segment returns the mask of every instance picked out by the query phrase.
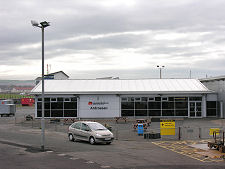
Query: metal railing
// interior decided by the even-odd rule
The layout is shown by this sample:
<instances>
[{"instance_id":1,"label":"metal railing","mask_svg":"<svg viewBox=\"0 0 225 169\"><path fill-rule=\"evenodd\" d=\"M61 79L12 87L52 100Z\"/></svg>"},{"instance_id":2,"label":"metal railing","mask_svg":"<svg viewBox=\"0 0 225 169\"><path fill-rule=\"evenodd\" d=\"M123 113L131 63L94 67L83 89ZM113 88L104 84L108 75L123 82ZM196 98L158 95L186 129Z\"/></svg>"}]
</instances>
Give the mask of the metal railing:
<instances>
[{"instance_id":1,"label":"metal railing","mask_svg":"<svg viewBox=\"0 0 225 169\"><path fill-rule=\"evenodd\" d=\"M214 129L214 128L218 130L225 131L225 127L216 125L214 126L198 126L200 127L192 126L183 126L172 128L163 129L163 132L162 130L158 124L158 123L153 124L145 130L143 130L143 134L141 135L138 134L138 130L133 128L134 121L130 121L117 123L114 119L92 119L92 121L95 121L101 123L112 131L116 140L129 141L146 141L150 140L154 141L154 139L150 139L144 138L145 134L149 134L160 133L161 138L158 139L163 140L190 140L207 139L211 139L212 137L212 133L210 136L210 130ZM49 119L45 121L46 125L46 130L61 132L67 132L69 125L74 121L69 122L65 123L65 119L62 119L58 122L53 122ZM24 116L19 117L15 117L15 122L14 120L15 125L20 125L26 127L40 129L41 125L40 119L26 120L25 116L27 115L25 113Z\"/></svg>"}]
</instances>

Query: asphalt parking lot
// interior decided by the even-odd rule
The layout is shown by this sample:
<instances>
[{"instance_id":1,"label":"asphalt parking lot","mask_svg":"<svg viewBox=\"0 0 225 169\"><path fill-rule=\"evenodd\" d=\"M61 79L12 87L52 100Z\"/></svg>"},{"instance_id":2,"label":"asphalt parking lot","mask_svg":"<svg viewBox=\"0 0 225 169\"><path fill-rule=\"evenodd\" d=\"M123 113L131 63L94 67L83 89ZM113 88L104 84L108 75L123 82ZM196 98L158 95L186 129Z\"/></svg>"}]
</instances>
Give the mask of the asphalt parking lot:
<instances>
[{"instance_id":1,"label":"asphalt parking lot","mask_svg":"<svg viewBox=\"0 0 225 169\"><path fill-rule=\"evenodd\" d=\"M141 137L136 136L138 140L130 139L132 140L120 139L116 140L110 145L91 145L85 142L68 142L67 134L63 126L61 131L61 124L58 123L57 130L53 124L51 128L46 128L46 149L49 151L43 152L39 151L41 136L41 132L40 128L30 125L30 123L19 123L18 119L17 123L14 117L2 117L0 120L0 150L1 168L33 168L55 168L125 168L129 169L134 168L160 168L158 169L165 168L171 169L182 168L188 168L225 169L225 163L223 158L206 155L198 147L190 146L197 143L197 141L177 140L166 141L162 140L146 140ZM19 119L28 113L32 114L34 112L33 108L26 107L22 107L17 110L16 118ZM224 121L212 119L207 121L202 119L202 123L207 124L211 124L221 126ZM196 120L179 122L181 124L195 124ZM123 122L118 126L123 128ZM202 144L206 140L199 140ZM10 162L6 160L11 158Z\"/></svg>"}]
</instances>

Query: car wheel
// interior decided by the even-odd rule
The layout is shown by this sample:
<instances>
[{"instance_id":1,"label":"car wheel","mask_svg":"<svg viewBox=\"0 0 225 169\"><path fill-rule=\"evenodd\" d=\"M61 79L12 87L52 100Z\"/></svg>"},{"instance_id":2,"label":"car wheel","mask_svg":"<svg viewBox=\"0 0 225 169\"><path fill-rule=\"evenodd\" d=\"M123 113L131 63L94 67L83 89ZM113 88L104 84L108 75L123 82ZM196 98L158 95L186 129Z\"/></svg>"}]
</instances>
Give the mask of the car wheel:
<instances>
[{"instance_id":1,"label":"car wheel","mask_svg":"<svg viewBox=\"0 0 225 169\"><path fill-rule=\"evenodd\" d=\"M69 137L69 141L75 141L75 140L72 134L68 134L70 135L67 137Z\"/></svg>"},{"instance_id":2,"label":"car wheel","mask_svg":"<svg viewBox=\"0 0 225 169\"><path fill-rule=\"evenodd\" d=\"M95 144L95 140L94 137L90 137L89 141L91 145L92 143L92 145Z\"/></svg>"},{"instance_id":3,"label":"car wheel","mask_svg":"<svg viewBox=\"0 0 225 169\"><path fill-rule=\"evenodd\" d=\"M112 143L110 142L105 143L108 145Z\"/></svg>"}]
</instances>

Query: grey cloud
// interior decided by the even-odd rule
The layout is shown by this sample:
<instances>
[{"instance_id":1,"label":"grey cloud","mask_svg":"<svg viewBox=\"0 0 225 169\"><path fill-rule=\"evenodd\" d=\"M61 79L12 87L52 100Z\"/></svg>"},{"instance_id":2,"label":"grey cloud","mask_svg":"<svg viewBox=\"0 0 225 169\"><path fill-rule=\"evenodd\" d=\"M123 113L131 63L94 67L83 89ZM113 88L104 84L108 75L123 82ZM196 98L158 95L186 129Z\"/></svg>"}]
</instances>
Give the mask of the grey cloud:
<instances>
[{"instance_id":1,"label":"grey cloud","mask_svg":"<svg viewBox=\"0 0 225 169\"><path fill-rule=\"evenodd\" d=\"M58 47L66 49L81 50L85 50L102 49L117 48L115 49L131 48L135 48L139 47L144 44L145 39L144 36L145 35L131 35L127 34L129 35L118 35L110 37L97 38L97 39L86 38L81 40L69 42L66 42ZM53 47L55 47L54 45Z\"/></svg>"},{"instance_id":2,"label":"grey cloud","mask_svg":"<svg viewBox=\"0 0 225 169\"><path fill-rule=\"evenodd\" d=\"M225 25L224 19L225 15L225 2L221 0L208 1L200 0L169 1L165 0L149 1L138 1L132 6L121 5L113 7L105 7L100 4L100 1L87 0L79 1L56 1L32 0L28 1L22 0L18 1L12 0L0 1L0 8L1 12L0 17L2 21L0 25L0 65L21 65L33 60L39 60L41 55L40 48L28 48L24 50L18 50L19 46L41 42L41 30L38 28L33 28L29 21L33 19L40 21L46 20L51 22L51 26L45 29L46 48L46 58L49 59L70 54L73 58L80 53L85 52L92 54L94 58L99 60L100 63L110 62L110 56L105 55L105 51L109 49L115 49L119 50L127 48L141 49L137 51L140 54L145 54L154 55L165 54L164 59L184 58L197 56L203 58L207 55L214 53L206 52L200 48L212 49L216 52L220 53L222 59L224 52L217 48L218 45L222 45L225 41L223 37ZM144 35L121 35L97 39L84 39L79 41L67 42L60 44L48 45L48 42L57 41L75 36L103 34L119 32L136 31L141 31L144 30L151 30L157 34L159 31L188 33L193 32L210 32L210 34L199 36L195 39L168 40L155 40ZM218 68L223 69L221 65L225 61L218 59L218 61L206 59L203 64L200 60L198 64L210 65L206 68L199 69L199 72L209 71L209 69L218 73L222 73ZM140 70L136 73L130 70L132 73L120 70L117 71L117 75L122 74L126 77L132 76L142 77L150 70L154 70L150 68L146 70ZM185 46L188 42L203 42L202 46L198 47ZM184 73L187 68L183 64L182 71L173 70L176 75ZM171 47L177 44L184 44L185 47ZM107 70L108 74L113 73L113 70ZM195 67L197 63L191 64ZM57 49L63 49L58 52Z\"/></svg>"},{"instance_id":3,"label":"grey cloud","mask_svg":"<svg viewBox=\"0 0 225 169\"><path fill-rule=\"evenodd\" d=\"M212 54L212 58L210 59L200 61L196 62L194 66L197 68L203 68L201 69L205 68L208 71L214 72L212 71L219 71L223 72L224 75L225 56L225 55L224 53L222 58L214 58Z\"/></svg>"}]
</instances>

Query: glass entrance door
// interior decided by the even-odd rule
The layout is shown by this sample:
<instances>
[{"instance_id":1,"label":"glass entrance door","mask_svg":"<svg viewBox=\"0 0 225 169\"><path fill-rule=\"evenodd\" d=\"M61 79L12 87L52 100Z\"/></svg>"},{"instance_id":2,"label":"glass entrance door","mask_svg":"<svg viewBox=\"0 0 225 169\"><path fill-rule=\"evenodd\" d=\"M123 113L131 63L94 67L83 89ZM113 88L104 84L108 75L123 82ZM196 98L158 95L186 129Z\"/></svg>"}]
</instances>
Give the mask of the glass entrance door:
<instances>
[{"instance_id":1,"label":"glass entrance door","mask_svg":"<svg viewBox=\"0 0 225 169\"><path fill-rule=\"evenodd\" d=\"M201 117L202 115L201 104L202 106L201 102L200 102L193 101L189 102L190 117Z\"/></svg>"}]
</instances>

